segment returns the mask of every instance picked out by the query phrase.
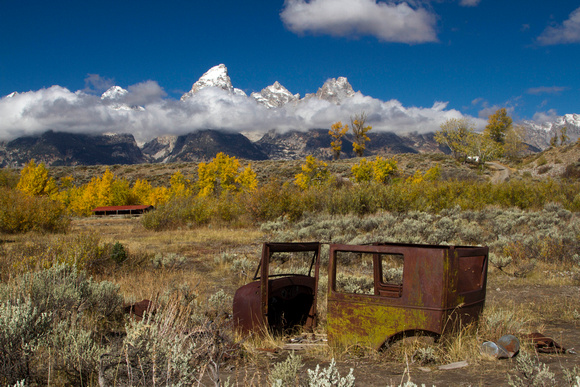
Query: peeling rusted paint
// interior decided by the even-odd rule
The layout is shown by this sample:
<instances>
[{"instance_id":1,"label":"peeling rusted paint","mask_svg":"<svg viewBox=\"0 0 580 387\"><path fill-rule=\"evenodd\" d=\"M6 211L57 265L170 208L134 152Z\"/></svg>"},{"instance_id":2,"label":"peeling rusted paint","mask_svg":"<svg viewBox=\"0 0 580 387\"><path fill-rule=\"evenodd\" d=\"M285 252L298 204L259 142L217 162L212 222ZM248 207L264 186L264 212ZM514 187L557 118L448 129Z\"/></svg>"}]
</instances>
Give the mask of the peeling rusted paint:
<instances>
[{"instance_id":1,"label":"peeling rusted paint","mask_svg":"<svg viewBox=\"0 0 580 387\"><path fill-rule=\"evenodd\" d=\"M488 251L486 247L437 246L394 244L383 244L370 246L342 245L330 245L327 330L330 343L336 345L349 345L356 344L380 348L387 341L406 332L413 333L418 331L438 335L454 329L460 324L466 325L476 320L483 309L485 297ZM404 259L402 291L399 297L381 295L381 289L384 285L375 281L375 294L352 294L336 291L337 255L346 252L385 254L402 254Z\"/></svg>"}]
</instances>

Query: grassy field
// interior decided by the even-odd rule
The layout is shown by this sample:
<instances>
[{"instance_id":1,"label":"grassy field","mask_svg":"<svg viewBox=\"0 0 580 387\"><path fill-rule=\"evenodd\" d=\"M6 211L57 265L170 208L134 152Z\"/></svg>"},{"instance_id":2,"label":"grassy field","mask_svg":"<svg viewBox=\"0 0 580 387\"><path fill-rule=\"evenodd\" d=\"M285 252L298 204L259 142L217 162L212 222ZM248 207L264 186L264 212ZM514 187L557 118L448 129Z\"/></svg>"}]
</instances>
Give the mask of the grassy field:
<instances>
[{"instance_id":1,"label":"grassy field","mask_svg":"<svg viewBox=\"0 0 580 387\"><path fill-rule=\"evenodd\" d=\"M3 358L0 383L10 386L24 379L31 385L99 385L99 376L105 385L150 385L159 384L240 385L276 385L278 379L289 385L310 385L308 370L315 371L317 364L327 369L334 358L342 378L353 370L356 385L399 385L408 381L430 385L506 385L510 379L519 386L546 379L546 385L572 385L580 370L579 358L570 354L540 355L522 338L522 360L499 360L480 354L480 344L509 333L521 337L535 331L547 334L568 348L580 347L580 216L559 203L548 202L540 208L531 209L490 207L469 210L453 207L435 211L376 211L365 213L302 212L297 218L281 216L270 220L235 222L213 221L203 224L187 224L157 231L144 227L145 218L73 218L67 233L0 234L1 277L0 294L0 352ZM315 345L292 356L284 347L296 335L283 337L240 337L231 330L231 300L236 289L251 279L259 260L263 241L313 241L359 244L375 242L487 245L491 250L486 308L479 323L436 341L423 337L406 339L381 352L359 347L341 348ZM560 179L564 173L573 174L578 157L577 146L564 151L556 150L511 166L510 180L532 185L549 178ZM457 163L443 155L396 155L402 175L410 176L418 169L423 171L441 164L443 180L482 184L495 172ZM130 179L147 178L163 186L175 170L193 174L196 164L113 166L114 174ZM270 162L253 163L261 183L276 178L290 181L300 170L300 162ZM122 305L145 299L154 300L159 309L156 314L138 323L121 314ZM103 172L105 167L75 167L72 172L81 182ZM333 174L346 178L355 159L328 164ZM325 338L325 296L319 299L321 322L314 337ZM470 365L459 370L441 371L437 366L465 360ZM71 174L71 167L50 170L55 176ZM326 276L323 264L320 294L325 295ZM547 172L538 173L545 165L553 165ZM352 276L359 275L360 268L352 267ZM84 267L83 272L67 269L75 266ZM554 174L560 164L564 166L560 174ZM525 366L534 370L531 374L523 371Z\"/></svg>"}]
</instances>

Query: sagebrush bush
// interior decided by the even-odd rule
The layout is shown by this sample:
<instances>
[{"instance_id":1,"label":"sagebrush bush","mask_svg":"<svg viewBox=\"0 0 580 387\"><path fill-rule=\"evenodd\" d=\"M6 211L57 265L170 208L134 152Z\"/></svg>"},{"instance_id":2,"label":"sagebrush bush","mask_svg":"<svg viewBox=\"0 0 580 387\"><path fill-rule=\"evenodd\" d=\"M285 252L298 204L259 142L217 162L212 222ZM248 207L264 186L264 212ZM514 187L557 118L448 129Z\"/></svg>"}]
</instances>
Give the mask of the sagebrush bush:
<instances>
[{"instance_id":1,"label":"sagebrush bush","mask_svg":"<svg viewBox=\"0 0 580 387\"><path fill-rule=\"evenodd\" d=\"M24 274L5 284L0 285L0 353L2 360L0 364L0 381L3 385L12 384L24 379L29 383L33 382L32 378L46 377L47 375L38 371L46 369L47 363L53 371L53 375L61 379L64 384L80 380L87 382L96 377L99 358L105 351L99 336L120 326L120 307L123 301L118 292L118 287L109 282L95 282L73 267L59 264L42 271Z\"/></svg>"},{"instance_id":2,"label":"sagebrush bush","mask_svg":"<svg viewBox=\"0 0 580 387\"><path fill-rule=\"evenodd\" d=\"M270 386L276 386L280 387L285 386L300 386L300 371L304 365L301 356L292 351L288 356L285 361L277 363L273 366L269 373L268 378Z\"/></svg>"}]
</instances>

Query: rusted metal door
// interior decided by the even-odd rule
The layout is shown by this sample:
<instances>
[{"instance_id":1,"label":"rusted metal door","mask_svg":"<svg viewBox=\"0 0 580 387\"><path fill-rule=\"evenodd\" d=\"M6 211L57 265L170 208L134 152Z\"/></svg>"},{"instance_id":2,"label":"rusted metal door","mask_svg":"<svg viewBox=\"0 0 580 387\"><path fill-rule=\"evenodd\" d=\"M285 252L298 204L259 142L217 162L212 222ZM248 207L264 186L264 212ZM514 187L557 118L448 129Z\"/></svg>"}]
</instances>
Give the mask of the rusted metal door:
<instances>
[{"instance_id":1,"label":"rusted metal door","mask_svg":"<svg viewBox=\"0 0 580 387\"><path fill-rule=\"evenodd\" d=\"M299 326L313 328L317 322L317 310L318 284L320 260L320 242L311 243L264 243L262 251L262 256L253 282L245 285L237 290L234 297L233 310L234 324L239 331L246 332L261 332L265 330L284 331ZM308 255L308 266L304 273L283 272L273 273L271 269L272 258L277 254L285 254L284 259L289 262L293 262L294 254Z\"/></svg>"}]
</instances>

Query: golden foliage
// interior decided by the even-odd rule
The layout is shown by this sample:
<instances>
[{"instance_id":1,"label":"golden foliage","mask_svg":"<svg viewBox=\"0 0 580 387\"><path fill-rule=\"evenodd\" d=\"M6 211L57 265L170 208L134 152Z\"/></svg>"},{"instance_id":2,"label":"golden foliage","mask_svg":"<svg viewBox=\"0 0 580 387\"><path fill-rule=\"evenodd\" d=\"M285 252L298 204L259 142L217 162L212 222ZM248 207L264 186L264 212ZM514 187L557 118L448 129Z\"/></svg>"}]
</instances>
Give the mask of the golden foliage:
<instances>
[{"instance_id":1,"label":"golden foliage","mask_svg":"<svg viewBox=\"0 0 580 387\"><path fill-rule=\"evenodd\" d=\"M202 162L198 166L198 180L199 196L203 197L215 194L220 195L225 192L253 191L257 186L257 180L256 175L250 165L240 172L240 161L235 157L219 152L211 162L207 163Z\"/></svg>"},{"instance_id":2,"label":"golden foliage","mask_svg":"<svg viewBox=\"0 0 580 387\"><path fill-rule=\"evenodd\" d=\"M335 160L339 159L342 148L342 137L345 136L349 129L348 125L343 126L341 121L334 123L329 131L329 135L333 138L331 145L333 152L333 156Z\"/></svg>"},{"instance_id":3,"label":"golden foliage","mask_svg":"<svg viewBox=\"0 0 580 387\"><path fill-rule=\"evenodd\" d=\"M36 165L34 159L31 159L28 164L25 165L21 172L19 181L17 185L17 189L29 196L34 196L49 195L53 194L58 190L54 179L48 176L48 171L43 163Z\"/></svg>"},{"instance_id":4,"label":"golden foliage","mask_svg":"<svg viewBox=\"0 0 580 387\"><path fill-rule=\"evenodd\" d=\"M306 163L301 166L302 173L295 175L295 184L302 189L306 189L313 186L318 186L326 184L332 179L328 168L328 164L322 161L317 159L310 154L306 159Z\"/></svg>"},{"instance_id":5,"label":"golden foliage","mask_svg":"<svg viewBox=\"0 0 580 387\"><path fill-rule=\"evenodd\" d=\"M354 165L351 169L354 177L357 182L367 182L372 180L381 183L388 183L391 179L398 169L397 161L393 158L383 158L379 156L373 161L367 161L365 157L357 164Z\"/></svg>"},{"instance_id":6,"label":"golden foliage","mask_svg":"<svg viewBox=\"0 0 580 387\"><path fill-rule=\"evenodd\" d=\"M366 142L371 141L367 134L372 128L372 126L365 126L367 118L366 114L364 112L357 114L351 118L351 126L353 133L354 137L353 146L353 151L360 157L362 157L366 148Z\"/></svg>"},{"instance_id":7,"label":"golden foliage","mask_svg":"<svg viewBox=\"0 0 580 387\"><path fill-rule=\"evenodd\" d=\"M488 123L485 129L484 133L495 142L504 145L507 132L511 129L512 125L512 118L507 114L507 110L504 108L499 109L493 114L488 117Z\"/></svg>"}]
</instances>

